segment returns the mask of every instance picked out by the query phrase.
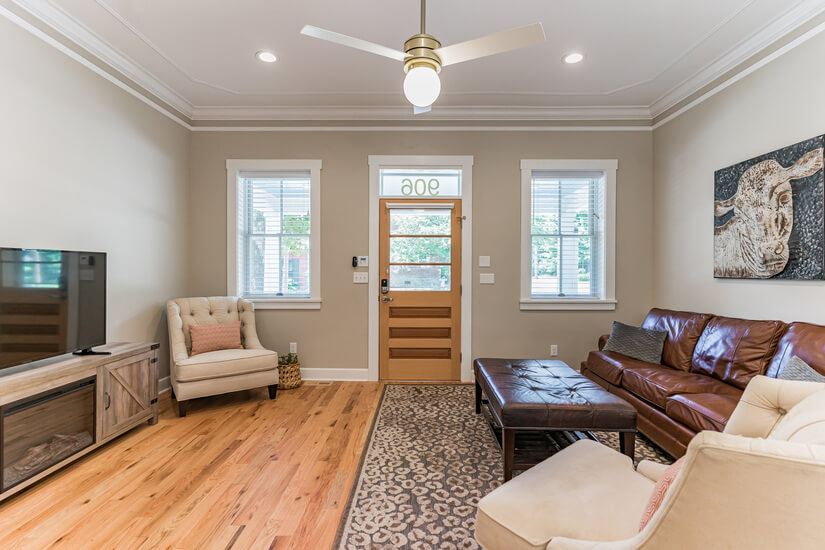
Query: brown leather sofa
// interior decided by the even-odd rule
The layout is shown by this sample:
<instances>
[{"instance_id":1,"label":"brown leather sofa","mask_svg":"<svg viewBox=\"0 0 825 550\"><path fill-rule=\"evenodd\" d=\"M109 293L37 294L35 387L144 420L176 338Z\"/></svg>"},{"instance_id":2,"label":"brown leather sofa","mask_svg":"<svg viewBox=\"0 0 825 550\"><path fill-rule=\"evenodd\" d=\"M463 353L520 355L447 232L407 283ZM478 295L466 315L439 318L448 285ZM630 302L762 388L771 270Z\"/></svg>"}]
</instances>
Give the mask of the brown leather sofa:
<instances>
[{"instance_id":1,"label":"brown leather sofa","mask_svg":"<svg viewBox=\"0 0 825 550\"><path fill-rule=\"evenodd\" d=\"M782 365L796 355L821 373L825 374L825 326L796 322L788 324L780 321L749 320L653 308L644 320L642 327L668 332L660 364L647 363L614 352L602 351L608 336L602 336L599 341L599 351L592 351L581 367L581 373L630 403L638 410L638 427L641 432L669 453L677 457L682 456L694 435L701 430L722 431L749 381L760 373L774 378Z\"/></svg>"}]
</instances>

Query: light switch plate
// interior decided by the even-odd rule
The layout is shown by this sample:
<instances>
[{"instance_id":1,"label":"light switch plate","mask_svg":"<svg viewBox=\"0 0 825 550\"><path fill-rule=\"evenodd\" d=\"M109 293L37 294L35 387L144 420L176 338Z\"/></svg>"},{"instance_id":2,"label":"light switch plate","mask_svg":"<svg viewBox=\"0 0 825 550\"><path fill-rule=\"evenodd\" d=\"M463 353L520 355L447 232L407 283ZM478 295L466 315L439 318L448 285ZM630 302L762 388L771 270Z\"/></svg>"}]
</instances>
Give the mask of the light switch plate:
<instances>
[{"instance_id":1,"label":"light switch plate","mask_svg":"<svg viewBox=\"0 0 825 550\"><path fill-rule=\"evenodd\" d=\"M369 263L368 256L359 256L358 255L357 260L358 267L368 267Z\"/></svg>"},{"instance_id":2,"label":"light switch plate","mask_svg":"<svg viewBox=\"0 0 825 550\"><path fill-rule=\"evenodd\" d=\"M490 267L491 265L491 261L490 256L479 256L479 267Z\"/></svg>"},{"instance_id":3,"label":"light switch plate","mask_svg":"<svg viewBox=\"0 0 825 550\"><path fill-rule=\"evenodd\" d=\"M361 283L361 284L369 282L369 272L353 272L353 283Z\"/></svg>"},{"instance_id":4,"label":"light switch plate","mask_svg":"<svg viewBox=\"0 0 825 550\"><path fill-rule=\"evenodd\" d=\"M481 273L480 276L480 284L494 284L495 282L495 274L493 273Z\"/></svg>"}]
</instances>

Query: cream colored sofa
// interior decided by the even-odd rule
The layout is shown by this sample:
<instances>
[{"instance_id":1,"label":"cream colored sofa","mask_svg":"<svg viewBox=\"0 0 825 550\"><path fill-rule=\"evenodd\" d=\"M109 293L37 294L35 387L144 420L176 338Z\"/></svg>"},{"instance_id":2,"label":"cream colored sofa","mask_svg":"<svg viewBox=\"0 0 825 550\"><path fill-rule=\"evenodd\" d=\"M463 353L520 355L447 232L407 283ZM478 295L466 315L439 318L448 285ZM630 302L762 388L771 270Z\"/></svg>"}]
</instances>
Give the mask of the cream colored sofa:
<instances>
[{"instance_id":1,"label":"cream colored sofa","mask_svg":"<svg viewBox=\"0 0 825 550\"><path fill-rule=\"evenodd\" d=\"M708 431L698 433L688 445L684 463L661 506L642 532L638 531L640 520L655 483L667 466L643 460L635 471L630 458L590 440L581 440L498 488L479 501L475 539L487 550L619 550L642 549L825 549L825 529L822 525L825 507L825 447L811 442L823 442L825 409L800 420L801 429L794 432L794 443L771 438L775 426L795 405L813 393L825 391L825 384L779 380L758 375L750 382L723 433Z\"/></svg>"},{"instance_id":2,"label":"cream colored sofa","mask_svg":"<svg viewBox=\"0 0 825 550\"><path fill-rule=\"evenodd\" d=\"M198 297L171 300L167 302L167 313L171 356L170 367L170 377L173 395L178 402L180 416L186 416L187 401L196 398L267 386L270 398L275 399L278 382L278 356L276 352L265 349L261 344L256 333L254 306L250 301L234 297ZM241 322L241 338L244 349L233 349L214 351L191 356L190 325Z\"/></svg>"}]
</instances>

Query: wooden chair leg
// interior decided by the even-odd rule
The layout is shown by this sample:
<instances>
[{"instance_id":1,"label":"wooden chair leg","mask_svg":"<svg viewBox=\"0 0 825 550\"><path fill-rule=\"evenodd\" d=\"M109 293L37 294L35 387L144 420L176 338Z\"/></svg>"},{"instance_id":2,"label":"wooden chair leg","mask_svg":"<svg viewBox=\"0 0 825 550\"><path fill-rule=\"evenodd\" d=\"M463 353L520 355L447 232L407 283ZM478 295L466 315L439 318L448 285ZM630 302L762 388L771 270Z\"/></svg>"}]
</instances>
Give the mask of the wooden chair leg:
<instances>
[{"instance_id":1,"label":"wooden chair leg","mask_svg":"<svg viewBox=\"0 0 825 550\"><path fill-rule=\"evenodd\" d=\"M276 397L278 385L276 384L274 385L269 385L268 387L269 399L273 401Z\"/></svg>"},{"instance_id":2,"label":"wooden chair leg","mask_svg":"<svg viewBox=\"0 0 825 550\"><path fill-rule=\"evenodd\" d=\"M636 433L632 431L628 432L624 432L620 433L620 452L631 458L631 460L635 460L635 443Z\"/></svg>"},{"instance_id":3,"label":"wooden chair leg","mask_svg":"<svg viewBox=\"0 0 825 550\"><path fill-rule=\"evenodd\" d=\"M480 385L477 380L475 383L475 413L478 414L481 412L482 396L482 390Z\"/></svg>"},{"instance_id":4,"label":"wooden chair leg","mask_svg":"<svg viewBox=\"0 0 825 550\"><path fill-rule=\"evenodd\" d=\"M179 417L185 417L187 413L188 409L188 401L178 401Z\"/></svg>"},{"instance_id":5,"label":"wooden chair leg","mask_svg":"<svg viewBox=\"0 0 825 550\"><path fill-rule=\"evenodd\" d=\"M502 448L503 456L504 478L504 482L509 481L512 477L512 469L514 460L515 442L515 430L504 428L502 430Z\"/></svg>"}]
</instances>

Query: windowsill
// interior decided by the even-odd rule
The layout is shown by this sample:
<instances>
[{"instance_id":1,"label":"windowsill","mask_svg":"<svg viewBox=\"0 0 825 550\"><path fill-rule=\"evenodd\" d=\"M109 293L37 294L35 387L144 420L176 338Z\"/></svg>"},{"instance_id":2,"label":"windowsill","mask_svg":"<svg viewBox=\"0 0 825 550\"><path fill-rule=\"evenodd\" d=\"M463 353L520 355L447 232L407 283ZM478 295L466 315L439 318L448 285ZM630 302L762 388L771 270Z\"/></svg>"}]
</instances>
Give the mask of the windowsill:
<instances>
[{"instance_id":1,"label":"windowsill","mask_svg":"<svg viewBox=\"0 0 825 550\"><path fill-rule=\"evenodd\" d=\"M296 310L317 310L321 309L321 299L312 299L290 298L279 299L259 298L243 298L254 303L256 310L274 309L283 310L287 309Z\"/></svg>"},{"instance_id":2,"label":"windowsill","mask_svg":"<svg viewBox=\"0 0 825 550\"><path fill-rule=\"evenodd\" d=\"M563 299L529 299L520 301L520 310L525 311L572 311L576 310L583 311L615 311L617 302L615 299Z\"/></svg>"}]
</instances>

